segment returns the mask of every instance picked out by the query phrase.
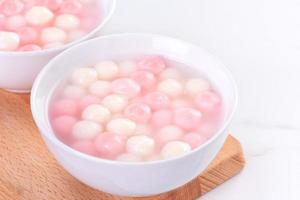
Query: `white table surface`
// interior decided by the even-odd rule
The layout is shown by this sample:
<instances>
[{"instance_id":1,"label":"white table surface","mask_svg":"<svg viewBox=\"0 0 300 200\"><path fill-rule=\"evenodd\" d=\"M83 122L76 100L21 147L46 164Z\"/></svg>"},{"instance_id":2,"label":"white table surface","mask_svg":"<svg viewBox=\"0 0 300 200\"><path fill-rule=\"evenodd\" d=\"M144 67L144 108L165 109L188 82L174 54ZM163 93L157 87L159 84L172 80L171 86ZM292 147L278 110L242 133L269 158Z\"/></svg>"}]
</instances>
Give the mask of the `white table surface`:
<instances>
[{"instance_id":1,"label":"white table surface","mask_svg":"<svg viewBox=\"0 0 300 200\"><path fill-rule=\"evenodd\" d=\"M242 142L247 160L247 164L242 173L201 198L201 200L284 200L300 200L300 97L300 0L294 0L144 0L118 0L115 14L103 31L103 34L127 32L146 32L163 34L183 39L198 44L217 56L228 66L233 73L238 83L240 95L240 105L231 129L236 137Z\"/></svg>"}]
</instances>

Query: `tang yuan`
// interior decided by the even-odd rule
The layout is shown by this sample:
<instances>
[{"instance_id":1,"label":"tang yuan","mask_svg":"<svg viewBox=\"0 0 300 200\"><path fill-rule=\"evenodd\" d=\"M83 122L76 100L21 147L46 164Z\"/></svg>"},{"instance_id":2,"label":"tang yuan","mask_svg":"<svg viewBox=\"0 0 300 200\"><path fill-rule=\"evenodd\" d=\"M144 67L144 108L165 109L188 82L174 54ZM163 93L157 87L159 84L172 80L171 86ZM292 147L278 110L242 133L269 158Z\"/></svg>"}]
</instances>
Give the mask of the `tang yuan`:
<instances>
[{"instance_id":1,"label":"tang yuan","mask_svg":"<svg viewBox=\"0 0 300 200\"><path fill-rule=\"evenodd\" d=\"M39 51L45 49L60 47L67 43L72 42L84 36L95 28L100 24L102 15L100 1L96 0L82 1L84 0L0 0L0 51Z\"/></svg>"},{"instance_id":2,"label":"tang yuan","mask_svg":"<svg viewBox=\"0 0 300 200\"><path fill-rule=\"evenodd\" d=\"M166 159L171 159L186 154L204 144L216 133L223 118L222 99L217 90L207 77L202 75L200 71L189 71L193 69L185 65L159 56L141 56L139 57L110 60L99 60L86 66L77 66L67 75L67 79L58 84L52 95L49 110L50 123L57 138L72 148L86 154L104 159L114 160L122 162L151 162ZM68 10L68 14L61 16L56 21L60 29L64 31L76 26L76 19L70 18L75 23L67 26L59 21L81 9L75 5L63 8ZM52 12L57 9L53 4Z\"/></svg>"}]
</instances>

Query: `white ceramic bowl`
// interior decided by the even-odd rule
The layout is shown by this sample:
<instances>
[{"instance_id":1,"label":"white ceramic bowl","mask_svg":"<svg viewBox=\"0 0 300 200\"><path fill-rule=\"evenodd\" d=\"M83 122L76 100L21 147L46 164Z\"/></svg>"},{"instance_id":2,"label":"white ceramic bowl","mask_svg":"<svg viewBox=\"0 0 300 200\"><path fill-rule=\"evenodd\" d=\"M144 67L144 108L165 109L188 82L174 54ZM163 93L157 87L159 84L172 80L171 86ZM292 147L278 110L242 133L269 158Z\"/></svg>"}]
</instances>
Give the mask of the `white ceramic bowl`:
<instances>
[{"instance_id":1,"label":"white ceramic bowl","mask_svg":"<svg viewBox=\"0 0 300 200\"><path fill-rule=\"evenodd\" d=\"M236 86L229 71L217 60L212 56L197 46L179 40L157 35L139 34L121 34L117 35L109 35L90 40L75 46L65 51L51 61L42 71L37 78L32 89L31 102L31 106L34 119L49 149L61 165L72 175L84 183L94 188L113 194L125 196L143 196L154 195L174 189L188 182L194 178L205 169L215 156L220 149L228 134L228 127L231 120L237 104L237 93ZM166 57L172 60L179 61L192 67L196 70L201 70L218 88L223 99L225 110L225 119L219 130L207 143L187 154L173 159L141 163L128 163L106 160L89 156L76 151L59 141L55 136L50 126L48 118L48 108L50 97L58 82L68 76L74 68L90 64L102 59L112 59L120 56L129 55L140 55L142 54L158 54Z\"/></svg>"},{"instance_id":2,"label":"white ceramic bowl","mask_svg":"<svg viewBox=\"0 0 300 200\"><path fill-rule=\"evenodd\" d=\"M33 82L37 75L40 71L53 57L57 55L64 50L75 44L79 43L90 38L94 37L98 34L101 29L111 17L113 13L115 6L116 0L98 0L101 4L100 8L102 13L103 13L102 20L98 26L93 30L87 34L83 37L75 41L58 48L48 49L39 51L25 52L0 52L0 88L1 88L15 92L30 92Z\"/></svg>"}]
</instances>

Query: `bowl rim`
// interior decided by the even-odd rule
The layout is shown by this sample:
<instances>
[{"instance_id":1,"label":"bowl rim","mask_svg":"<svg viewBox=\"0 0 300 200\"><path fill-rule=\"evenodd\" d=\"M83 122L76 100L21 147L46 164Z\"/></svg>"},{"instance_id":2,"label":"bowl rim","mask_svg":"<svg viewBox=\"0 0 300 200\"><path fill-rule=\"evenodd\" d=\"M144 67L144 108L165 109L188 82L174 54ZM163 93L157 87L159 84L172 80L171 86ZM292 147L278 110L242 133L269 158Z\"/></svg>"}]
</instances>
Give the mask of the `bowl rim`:
<instances>
[{"instance_id":1,"label":"bowl rim","mask_svg":"<svg viewBox=\"0 0 300 200\"><path fill-rule=\"evenodd\" d=\"M116 8L116 4L117 0L110 0L112 3L112 5L108 13L95 28L90 31L85 35L76 40L67 43L62 45L62 46L46 49L44 49L36 51L0 51L0 56L21 56L26 55L26 56L30 55L31 56L40 55L64 51L65 50L84 41L88 39L95 34L105 26L109 20L110 20L114 13ZM99 2L101 2L101 0L96 0Z\"/></svg>"},{"instance_id":2,"label":"bowl rim","mask_svg":"<svg viewBox=\"0 0 300 200\"><path fill-rule=\"evenodd\" d=\"M116 34L111 34L94 38L73 46L65 51L64 51L54 58L44 67L35 80L32 88L30 100L31 104L31 109L34 121L39 129L40 134L45 137L50 141L64 150L73 155L82 159L98 163L103 163L115 165L120 165L127 166L125 165L140 166L146 166L166 163L178 160L182 158L196 153L200 151L205 148L218 138L227 128L230 124L233 118L237 108L238 104L238 90L236 82L231 72L220 60L210 53L204 49L199 46L186 41L168 36L158 34L142 33L120 33ZM164 40L170 40L178 42L190 46L194 48L199 49L208 56L210 56L214 60L219 63L218 67L222 69L226 74L227 78L230 80L232 88L234 101L232 108L227 118L224 120L219 128L213 136L203 144L187 153L173 158L159 160L139 162L127 162L114 160L110 160L92 156L87 154L82 153L70 147L59 140L55 135L51 128L47 127L41 126L39 122L39 117L40 115L35 105L36 100L35 98L36 94L39 89L39 83L51 68L59 59L64 57L65 54L72 50L76 48L81 48L81 46L89 45L89 44L99 40L104 40L108 38L121 37L128 37L126 36L145 37L150 37L148 38L158 37Z\"/></svg>"}]
</instances>

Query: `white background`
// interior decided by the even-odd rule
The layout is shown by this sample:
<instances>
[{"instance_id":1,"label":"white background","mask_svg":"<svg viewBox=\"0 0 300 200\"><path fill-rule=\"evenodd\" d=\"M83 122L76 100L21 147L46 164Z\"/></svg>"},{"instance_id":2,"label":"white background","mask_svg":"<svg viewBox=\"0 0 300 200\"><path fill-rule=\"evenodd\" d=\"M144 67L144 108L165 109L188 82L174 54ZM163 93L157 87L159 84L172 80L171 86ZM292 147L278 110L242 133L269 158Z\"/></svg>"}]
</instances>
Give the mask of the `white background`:
<instances>
[{"instance_id":1,"label":"white background","mask_svg":"<svg viewBox=\"0 0 300 200\"><path fill-rule=\"evenodd\" d=\"M235 136L242 142L247 160L247 164L242 173L200 199L207 200L293 200L300 199L300 66L300 0L118 0L115 14L103 31L103 34L127 32L145 32L162 34L182 39L199 45L219 57L233 73L239 86L240 100L239 109L231 128Z\"/></svg>"}]
</instances>

